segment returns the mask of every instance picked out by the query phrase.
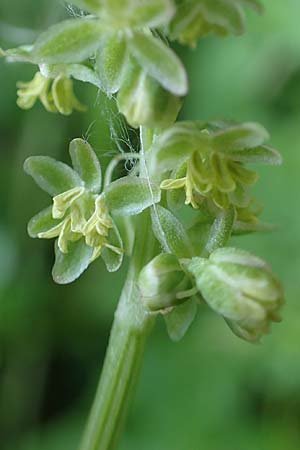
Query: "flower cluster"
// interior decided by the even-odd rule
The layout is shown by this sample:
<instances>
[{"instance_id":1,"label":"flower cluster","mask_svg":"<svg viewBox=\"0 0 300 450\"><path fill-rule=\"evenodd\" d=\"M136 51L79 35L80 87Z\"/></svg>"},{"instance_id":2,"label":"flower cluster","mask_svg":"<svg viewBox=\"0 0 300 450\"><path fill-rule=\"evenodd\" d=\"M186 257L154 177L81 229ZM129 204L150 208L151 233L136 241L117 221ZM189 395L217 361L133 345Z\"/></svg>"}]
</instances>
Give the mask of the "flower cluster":
<instances>
[{"instance_id":1,"label":"flower cluster","mask_svg":"<svg viewBox=\"0 0 300 450\"><path fill-rule=\"evenodd\" d=\"M273 149L264 145L264 141L268 138L268 134L264 128L254 123L218 125L185 122L176 124L161 134L156 142L154 164L158 164L162 170L170 172L170 177L164 179L161 183L161 188L165 190L185 189L186 197L186 203L197 209L208 198L219 208L226 209L232 204L238 209L248 208L251 200L248 187L257 181L257 173L245 167L245 163L279 164L281 160L280 155Z\"/></svg>"},{"instance_id":2,"label":"flower cluster","mask_svg":"<svg viewBox=\"0 0 300 450\"><path fill-rule=\"evenodd\" d=\"M181 106L181 97L187 94L188 88L187 74L183 65L173 50L168 46L167 39L174 39L194 46L199 37L211 32L216 32L222 36L230 33L239 34L243 32L245 20L243 6L247 5L260 12L261 8L258 0L190 0L183 2L179 0L149 0L145 1L131 0L72 0L72 4L86 11L89 15L64 21L51 27L45 32L41 34L32 46L25 46L0 52L0 56L6 56L9 61L24 61L38 65L41 73L37 74L31 83L18 83L18 105L26 109L31 108L38 97L48 111L69 114L74 110L83 111L84 107L73 94L71 76L76 79L94 84L109 96L116 95L119 111L124 114L129 124L135 127L142 125L150 127L167 127L175 121ZM54 72L55 76L49 75Z\"/></svg>"},{"instance_id":3,"label":"flower cluster","mask_svg":"<svg viewBox=\"0 0 300 450\"><path fill-rule=\"evenodd\" d=\"M236 335L250 342L259 341L262 336L269 332L271 322L280 322L279 312L283 302L283 292L280 283L267 264L261 259L245 251L228 247L218 249L211 253L210 258L201 258L197 257L179 262L175 255L169 254L162 254L153 259L144 269L141 273L139 281L142 298L146 307L151 311L162 311L166 316L174 314L178 306L185 302L184 315L181 319L184 327L193 315L195 296L198 296L198 303L204 300L213 310L222 316Z\"/></svg>"},{"instance_id":4,"label":"flower cluster","mask_svg":"<svg viewBox=\"0 0 300 450\"><path fill-rule=\"evenodd\" d=\"M168 43L170 39L194 47L199 38L209 33L220 35L241 34L245 26L244 6L261 13L260 1L254 0L71 0L72 5L85 11L81 16L58 23L39 36L32 46L25 46L0 52L7 60L28 62L38 66L39 70L30 83L18 83L18 105L25 109L31 108L39 99L48 111L70 115L73 110L84 111L85 107L76 98L73 91L73 79L91 83L110 97L115 96L119 111L126 117L127 123L141 131L141 154L135 157L138 162L133 173L111 183L111 173L121 159L113 160L107 170L104 188L99 160L90 145L81 139L71 141L70 152L73 168L47 157L31 157L25 161L25 170L52 198L52 204L33 218L27 228L32 237L56 239L53 278L60 283L69 283L79 277L91 262L101 256L109 271L117 270L121 265L128 238L123 216L140 214L150 207L149 214L145 216L161 249L146 254L145 261L154 258L141 270L138 284L144 307L152 313L163 312L170 336L175 339L182 337L195 316L197 302L205 302L224 318L236 334L249 341L258 340L268 329L270 322L277 320L283 296L280 284L263 261L241 250L226 248L231 235L257 231L264 228L257 218L259 209L250 194L250 187L257 181L257 173L246 164L281 164L281 155L265 143L269 137L267 131L257 123L209 122L175 122L184 96L188 93L188 77L183 64ZM187 225L174 214L186 204L191 207L196 222Z\"/></svg>"}]
</instances>

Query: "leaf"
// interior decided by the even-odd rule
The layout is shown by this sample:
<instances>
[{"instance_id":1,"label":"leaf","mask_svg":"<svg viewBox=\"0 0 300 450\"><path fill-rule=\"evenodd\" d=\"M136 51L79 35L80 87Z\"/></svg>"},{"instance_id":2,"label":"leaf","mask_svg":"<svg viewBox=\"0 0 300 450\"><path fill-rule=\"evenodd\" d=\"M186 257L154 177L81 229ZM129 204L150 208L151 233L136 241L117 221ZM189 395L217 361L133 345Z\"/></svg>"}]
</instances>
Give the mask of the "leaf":
<instances>
[{"instance_id":1,"label":"leaf","mask_svg":"<svg viewBox=\"0 0 300 450\"><path fill-rule=\"evenodd\" d=\"M236 161L244 163L257 163L267 165L278 165L282 164L282 157L278 151L271 147L263 145L249 149L227 152L228 157L230 157Z\"/></svg>"},{"instance_id":2,"label":"leaf","mask_svg":"<svg viewBox=\"0 0 300 450\"><path fill-rule=\"evenodd\" d=\"M208 135L199 131L196 123L190 122L179 122L174 125L159 135L154 144L154 149L153 164L159 166L161 170L174 169L187 160L192 153L203 145L209 145L210 139Z\"/></svg>"},{"instance_id":3,"label":"leaf","mask_svg":"<svg viewBox=\"0 0 300 450\"><path fill-rule=\"evenodd\" d=\"M151 211L152 224L152 228L155 236L162 246L165 252L175 254L179 258L187 258L192 256L192 251L190 241L184 228L180 221L168 210L158 205Z\"/></svg>"},{"instance_id":4,"label":"leaf","mask_svg":"<svg viewBox=\"0 0 300 450\"><path fill-rule=\"evenodd\" d=\"M52 26L45 32L40 35L34 45L32 54L35 62L39 64L42 63L54 64L63 63L75 63L80 62L88 58L96 51L99 46L100 39L104 30L103 26L98 20L88 19L72 19L64 21Z\"/></svg>"},{"instance_id":5,"label":"leaf","mask_svg":"<svg viewBox=\"0 0 300 450\"><path fill-rule=\"evenodd\" d=\"M109 186L105 188L105 196L108 208L112 212L117 214L132 215L136 215L152 205L160 201L160 191L159 187L153 184L149 186L148 180L141 178L131 176L127 176L113 182Z\"/></svg>"},{"instance_id":6,"label":"leaf","mask_svg":"<svg viewBox=\"0 0 300 450\"><path fill-rule=\"evenodd\" d=\"M228 128L218 132L214 135L213 142L216 150L225 153L245 149L254 148L259 146L263 144L269 137L269 135L265 128L258 123L246 123L234 126Z\"/></svg>"},{"instance_id":7,"label":"leaf","mask_svg":"<svg viewBox=\"0 0 300 450\"><path fill-rule=\"evenodd\" d=\"M106 267L109 272L113 272L117 271L120 267L122 263L123 259L123 245L121 237L118 229L115 224L114 224L109 233L108 240L109 244L115 247L120 250L119 252L115 250L108 247L104 247L101 253L101 256L105 263Z\"/></svg>"},{"instance_id":8,"label":"leaf","mask_svg":"<svg viewBox=\"0 0 300 450\"><path fill-rule=\"evenodd\" d=\"M122 36L120 37L117 33L106 37L101 42L101 44L96 56L96 68L101 84L101 89L105 91L108 94L114 94L120 89L126 68L127 58L127 46L126 41Z\"/></svg>"},{"instance_id":9,"label":"leaf","mask_svg":"<svg viewBox=\"0 0 300 450\"><path fill-rule=\"evenodd\" d=\"M68 284L74 281L86 270L89 265L93 252L93 248L86 245L84 239L80 240L72 243L73 242L68 243L68 253L64 254L59 250L57 240L55 244L55 263L52 271L52 275L55 282L59 284Z\"/></svg>"},{"instance_id":10,"label":"leaf","mask_svg":"<svg viewBox=\"0 0 300 450\"><path fill-rule=\"evenodd\" d=\"M40 233L44 233L56 227L61 223L61 219L53 219L52 212L52 206L51 206L41 211L37 214L29 221L27 230L30 237L37 238Z\"/></svg>"},{"instance_id":11,"label":"leaf","mask_svg":"<svg viewBox=\"0 0 300 450\"><path fill-rule=\"evenodd\" d=\"M175 53L160 40L151 35L147 35L143 33L136 33L128 40L131 52L144 70L161 84L165 89L178 96L183 96L187 94L188 88L187 74L183 65Z\"/></svg>"},{"instance_id":12,"label":"leaf","mask_svg":"<svg viewBox=\"0 0 300 450\"><path fill-rule=\"evenodd\" d=\"M78 174L71 168L67 165L52 158L44 156L34 156L26 159L24 165L24 169L27 174L31 176L39 187L54 197L75 187L84 185Z\"/></svg>"},{"instance_id":13,"label":"leaf","mask_svg":"<svg viewBox=\"0 0 300 450\"><path fill-rule=\"evenodd\" d=\"M87 189L94 193L99 193L101 189L102 177L101 168L100 163L94 151L90 145L84 140L79 138L71 141L69 149L70 154L73 166L76 172L77 172L84 183Z\"/></svg>"},{"instance_id":14,"label":"leaf","mask_svg":"<svg viewBox=\"0 0 300 450\"><path fill-rule=\"evenodd\" d=\"M197 311L197 302L194 298L174 308L171 312L164 316L165 321L168 333L171 339L176 342L180 341L184 336L188 330L195 318Z\"/></svg>"}]
</instances>

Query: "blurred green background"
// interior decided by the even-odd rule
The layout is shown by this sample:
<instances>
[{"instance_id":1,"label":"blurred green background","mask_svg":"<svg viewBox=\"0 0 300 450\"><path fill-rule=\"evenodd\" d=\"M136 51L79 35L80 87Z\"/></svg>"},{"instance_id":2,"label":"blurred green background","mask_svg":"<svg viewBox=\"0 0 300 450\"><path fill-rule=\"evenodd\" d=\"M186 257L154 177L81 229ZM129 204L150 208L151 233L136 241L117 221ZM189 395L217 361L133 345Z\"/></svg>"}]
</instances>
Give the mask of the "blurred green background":
<instances>
[{"instance_id":1,"label":"blurred green background","mask_svg":"<svg viewBox=\"0 0 300 450\"><path fill-rule=\"evenodd\" d=\"M140 384L119 450L296 450L300 448L300 275L300 216L298 210L300 159L300 0L265 0L266 12L262 18L249 14L248 33L240 38L221 39L210 37L202 40L196 50L178 49L190 73L190 93L182 113L183 118L194 119L225 118L260 121L271 131L273 145L281 150L285 161L281 168L258 168L261 178L255 192L265 205L263 220L279 224L276 232L235 239L237 244L267 259L284 282L287 302L284 312L284 319L260 345L252 346L233 336L223 321L207 309L201 310L188 335L178 344L171 343L160 320L149 342ZM16 107L16 80L30 80L35 68L21 64L10 64L0 61L0 401L0 450L71 450L76 449L92 400L103 360L114 311L126 270L108 276L100 261L94 264L79 281L68 287L55 286L50 277L53 254L51 242L30 240L26 233L26 224L29 218L47 204L48 198L22 173L22 163L27 156L37 154L49 155L68 161L67 144L73 137L88 136L104 164L117 145L110 140L111 128L108 103L93 87L76 85L78 97L90 106L88 114L75 114L69 118L47 114L39 104L27 113ZM5 48L32 41L37 33L68 14L62 1L30 0L0 0L0 43Z\"/></svg>"}]
</instances>

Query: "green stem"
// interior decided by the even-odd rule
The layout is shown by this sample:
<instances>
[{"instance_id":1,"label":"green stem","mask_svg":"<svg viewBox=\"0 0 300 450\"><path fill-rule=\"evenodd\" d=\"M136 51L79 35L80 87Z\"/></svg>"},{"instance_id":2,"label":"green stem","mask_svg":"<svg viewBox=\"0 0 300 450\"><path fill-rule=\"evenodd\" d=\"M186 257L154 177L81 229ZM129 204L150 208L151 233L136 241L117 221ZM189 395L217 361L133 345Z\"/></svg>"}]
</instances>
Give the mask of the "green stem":
<instances>
[{"instance_id":1,"label":"green stem","mask_svg":"<svg viewBox=\"0 0 300 450\"><path fill-rule=\"evenodd\" d=\"M139 373L141 362L144 352L146 339L152 324L152 318L145 317L140 311L133 293L130 280L126 284L116 313L100 383L97 392L81 447L82 450L109 450L114 449L121 430Z\"/></svg>"},{"instance_id":2,"label":"green stem","mask_svg":"<svg viewBox=\"0 0 300 450\"><path fill-rule=\"evenodd\" d=\"M140 216L137 224L138 234L134 252L128 274L115 316L106 357L99 385L80 449L81 450L111 450L115 448L137 381L139 374L147 337L155 321L155 317L147 312L140 301L137 283L137 278L142 267L152 256L154 249L154 243L149 241L149 214L148 210Z\"/></svg>"}]
</instances>

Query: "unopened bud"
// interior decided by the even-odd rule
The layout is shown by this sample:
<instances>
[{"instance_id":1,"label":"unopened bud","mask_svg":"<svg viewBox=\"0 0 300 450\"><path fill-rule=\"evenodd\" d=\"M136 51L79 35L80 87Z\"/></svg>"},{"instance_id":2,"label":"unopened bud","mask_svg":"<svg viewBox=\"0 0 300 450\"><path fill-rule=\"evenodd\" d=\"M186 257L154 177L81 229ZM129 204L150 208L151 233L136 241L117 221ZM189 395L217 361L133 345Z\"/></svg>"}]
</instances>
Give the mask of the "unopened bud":
<instances>
[{"instance_id":1,"label":"unopened bud","mask_svg":"<svg viewBox=\"0 0 300 450\"><path fill-rule=\"evenodd\" d=\"M221 248L212 253L208 259L194 258L187 268L194 275L197 287L205 300L212 309L223 316L235 334L249 341L257 341L263 334L267 333L271 322L280 320L278 313L279 309L283 302L283 292L280 283L271 271L270 267L262 260L245 251L232 248Z\"/></svg>"},{"instance_id":2,"label":"unopened bud","mask_svg":"<svg viewBox=\"0 0 300 450\"><path fill-rule=\"evenodd\" d=\"M183 270L175 256L171 254L160 254L144 267L139 276L139 286L143 301L147 308L152 311L156 311L175 306L182 303L187 300L190 296L189 292L193 287L189 278Z\"/></svg>"},{"instance_id":3,"label":"unopened bud","mask_svg":"<svg viewBox=\"0 0 300 450\"><path fill-rule=\"evenodd\" d=\"M143 70L134 64L132 64L129 69L126 75L122 86L118 94L118 103L119 109L125 116L129 124L134 127L141 125L152 127L166 127L170 125L175 121L181 106L181 100L163 88L156 80L152 78Z\"/></svg>"}]
</instances>

